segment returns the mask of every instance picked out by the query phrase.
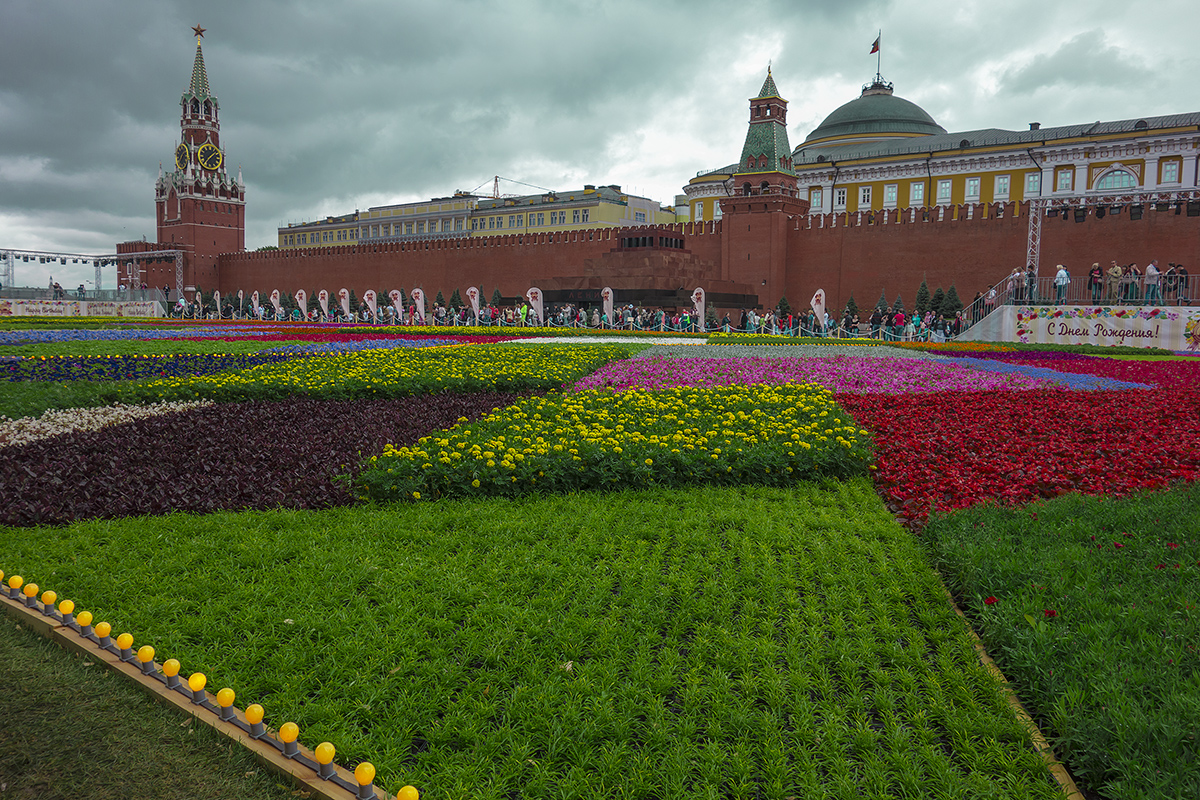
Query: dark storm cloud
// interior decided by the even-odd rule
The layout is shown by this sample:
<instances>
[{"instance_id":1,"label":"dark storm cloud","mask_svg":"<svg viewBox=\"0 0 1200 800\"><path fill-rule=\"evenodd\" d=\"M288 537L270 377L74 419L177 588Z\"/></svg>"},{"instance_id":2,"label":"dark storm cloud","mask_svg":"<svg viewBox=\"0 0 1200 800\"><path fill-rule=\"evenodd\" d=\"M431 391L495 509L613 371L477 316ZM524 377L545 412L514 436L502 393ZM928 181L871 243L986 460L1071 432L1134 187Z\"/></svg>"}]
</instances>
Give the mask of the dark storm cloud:
<instances>
[{"instance_id":1,"label":"dark storm cloud","mask_svg":"<svg viewBox=\"0 0 1200 800\"><path fill-rule=\"evenodd\" d=\"M1107 90L1124 87L1148 86L1153 80L1153 72L1136 57L1109 43L1101 30L1089 30L1075 36L1051 53L1037 55L1024 65L1005 72L1000 81L1000 94L1026 95L1045 90L1058 88L1075 89L1100 87Z\"/></svg>"}]
</instances>

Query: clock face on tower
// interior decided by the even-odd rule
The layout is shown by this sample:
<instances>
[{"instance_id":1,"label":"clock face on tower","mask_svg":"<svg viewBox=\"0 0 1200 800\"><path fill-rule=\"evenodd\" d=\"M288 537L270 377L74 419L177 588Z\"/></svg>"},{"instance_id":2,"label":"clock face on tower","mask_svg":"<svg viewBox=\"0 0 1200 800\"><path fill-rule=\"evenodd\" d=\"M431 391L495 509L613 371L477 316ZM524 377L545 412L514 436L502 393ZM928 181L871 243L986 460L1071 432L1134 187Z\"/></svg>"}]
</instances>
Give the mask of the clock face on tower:
<instances>
[{"instance_id":1,"label":"clock face on tower","mask_svg":"<svg viewBox=\"0 0 1200 800\"><path fill-rule=\"evenodd\" d=\"M201 166L207 170L214 171L220 168L223 158L220 149L210 143L206 143L200 147L198 154L198 159Z\"/></svg>"},{"instance_id":2,"label":"clock face on tower","mask_svg":"<svg viewBox=\"0 0 1200 800\"><path fill-rule=\"evenodd\" d=\"M178 170L182 171L186 168L189 152L186 144L180 143L175 151L175 162Z\"/></svg>"}]
</instances>

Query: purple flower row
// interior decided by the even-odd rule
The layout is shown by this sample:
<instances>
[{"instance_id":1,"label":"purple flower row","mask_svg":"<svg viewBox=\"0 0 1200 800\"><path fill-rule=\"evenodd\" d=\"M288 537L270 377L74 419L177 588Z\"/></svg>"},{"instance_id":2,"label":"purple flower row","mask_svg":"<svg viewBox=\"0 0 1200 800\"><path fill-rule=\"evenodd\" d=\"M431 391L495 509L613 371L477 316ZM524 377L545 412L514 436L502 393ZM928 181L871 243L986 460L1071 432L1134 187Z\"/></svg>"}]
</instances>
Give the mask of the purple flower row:
<instances>
[{"instance_id":1,"label":"purple flower row","mask_svg":"<svg viewBox=\"0 0 1200 800\"><path fill-rule=\"evenodd\" d=\"M136 356L59 356L37 357L0 357L0 380L13 381L114 381L169 377L192 377L286 361L296 357L288 353L253 353L249 354L179 354Z\"/></svg>"}]
</instances>

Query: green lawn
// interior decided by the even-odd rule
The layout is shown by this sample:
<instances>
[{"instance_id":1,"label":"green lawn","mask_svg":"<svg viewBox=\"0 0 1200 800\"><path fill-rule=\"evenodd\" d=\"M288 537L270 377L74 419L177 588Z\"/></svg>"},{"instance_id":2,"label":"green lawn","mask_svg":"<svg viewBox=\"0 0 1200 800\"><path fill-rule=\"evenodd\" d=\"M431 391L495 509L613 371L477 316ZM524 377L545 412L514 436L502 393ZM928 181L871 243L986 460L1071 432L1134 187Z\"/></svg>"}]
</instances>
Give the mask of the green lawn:
<instances>
[{"instance_id":1,"label":"green lawn","mask_svg":"<svg viewBox=\"0 0 1200 800\"><path fill-rule=\"evenodd\" d=\"M370 759L389 790L411 782L427 797L851 798L926 797L1051 798L1059 792L986 671L911 535L894 523L865 478L847 482L779 488L667 490L296 512L224 514L94 522L53 529L0 530L0 567L70 598L157 651L209 676L210 687L233 686L240 703L262 702L271 725L296 720L304 743L334 742L340 764Z\"/></svg>"},{"instance_id":2,"label":"green lawn","mask_svg":"<svg viewBox=\"0 0 1200 800\"><path fill-rule=\"evenodd\" d=\"M1072 495L1018 509L978 507L933 520L924 533L935 560L994 657L1075 777L1094 796L1108 798L1200 798L1200 541L1195 524L1200 517L1200 485L1194 484L1169 491L1118 500Z\"/></svg>"}]
</instances>

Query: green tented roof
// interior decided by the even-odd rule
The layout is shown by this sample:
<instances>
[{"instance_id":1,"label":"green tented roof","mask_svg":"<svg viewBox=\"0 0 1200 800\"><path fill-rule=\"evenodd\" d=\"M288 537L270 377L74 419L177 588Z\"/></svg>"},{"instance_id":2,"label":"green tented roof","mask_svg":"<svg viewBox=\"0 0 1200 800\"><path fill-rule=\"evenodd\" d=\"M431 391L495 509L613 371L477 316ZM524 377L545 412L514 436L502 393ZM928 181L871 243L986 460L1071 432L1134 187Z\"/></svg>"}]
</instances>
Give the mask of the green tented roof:
<instances>
[{"instance_id":1,"label":"green tented roof","mask_svg":"<svg viewBox=\"0 0 1200 800\"><path fill-rule=\"evenodd\" d=\"M196 54L190 83L187 95L198 99L203 99L211 97L203 55L200 43L197 40Z\"/></svg>"},{"instance_id":2,"label":"green tented roof","mask_svg":"<svg viewBox=\"0 0 1200 800\"><path fill-rule=\"evenodd\" d=\"M759 98L774 97L780 97L769 68L767 76L757 97Z\"/></svg>"}]
</instances>

